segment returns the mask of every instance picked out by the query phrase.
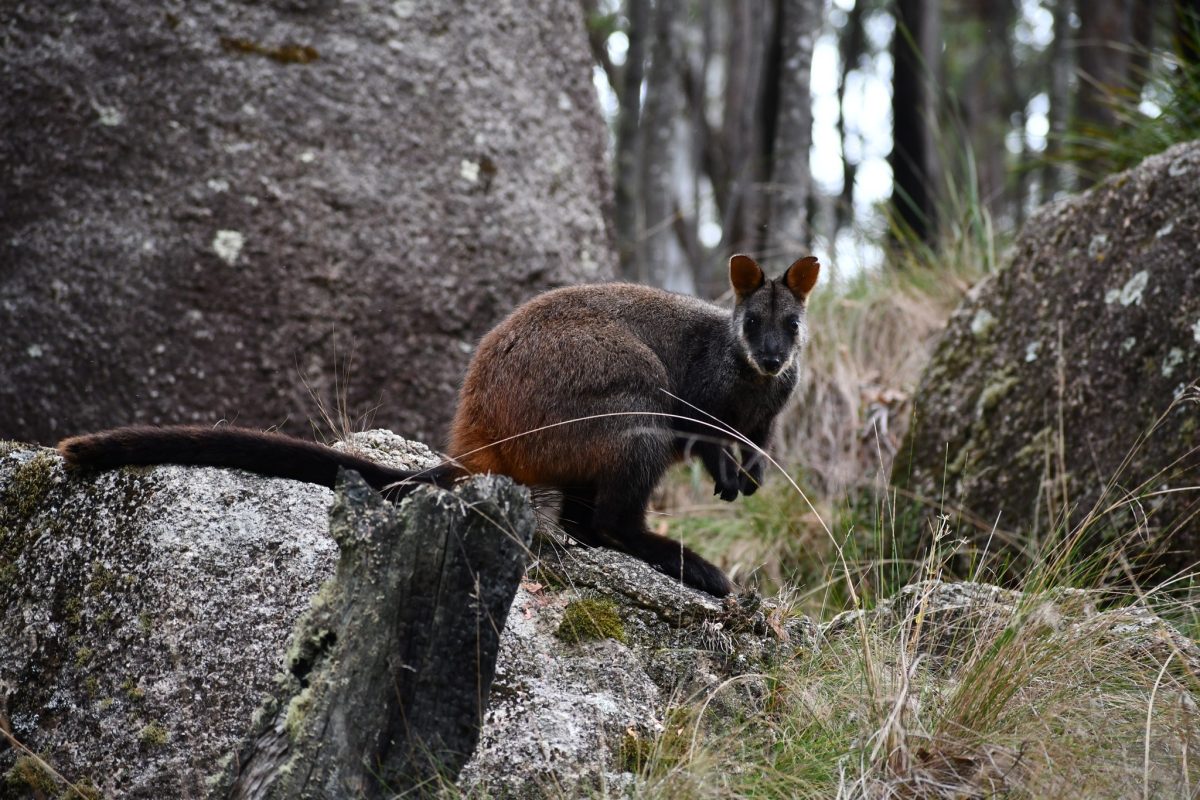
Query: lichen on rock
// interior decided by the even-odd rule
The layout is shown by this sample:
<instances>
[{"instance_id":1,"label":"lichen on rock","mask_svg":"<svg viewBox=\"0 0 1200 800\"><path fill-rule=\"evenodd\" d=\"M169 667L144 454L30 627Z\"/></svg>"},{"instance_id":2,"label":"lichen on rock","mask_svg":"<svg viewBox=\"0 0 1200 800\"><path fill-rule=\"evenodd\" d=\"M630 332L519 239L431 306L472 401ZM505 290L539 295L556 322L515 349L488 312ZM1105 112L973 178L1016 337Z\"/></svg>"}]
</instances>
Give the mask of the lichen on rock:
<instances>
[{"instance_id":1,"label":"lichen on rock","mask_svg":"<svg viewBox=\"0 0 1200 800\"><path fill-rule=\"evenodd\" d=\"M1186 401L1186 388L1200 377L1196 321L1200 316L1200 278L1195 255L1200 249L1200 212L1194 170L1177 167L1200 159L1200 143L1181 144L1088 191L1044 207L1028 222L1011 250L1009 264L971 293L951 319L915 394L914 421L893 474L893 482L934 510L952 511L956 530L994 553L1019 554L1021 546L1088 521L1090 541L1128 541L1131 561L1175 570L1200 560L1200 529L1195 522L1200 497L1193 491L1170 491L1200 484L1195 404ZM903 554L920 558L928 541L913 536Z\"/></svg>"},{"instance_id":2,"label":"lichen on rock","mask_svg":"<svg viewBox=\"0 0 1200 800\"><path fill-rule=\"evenodd\" d=\"M326 532L329 490L225 470L175 467L128 469L85 475L68 475L54 451L18 445L0 453L0 622L0 682L13 688L5 708L14 735L74 783L89 779L103 797L203 796L203 766L227 752L271 684L293 622L331 568L336 548ZM13 769L16 752L0 753L0 772Z\"/></svg>"}]
</instances>

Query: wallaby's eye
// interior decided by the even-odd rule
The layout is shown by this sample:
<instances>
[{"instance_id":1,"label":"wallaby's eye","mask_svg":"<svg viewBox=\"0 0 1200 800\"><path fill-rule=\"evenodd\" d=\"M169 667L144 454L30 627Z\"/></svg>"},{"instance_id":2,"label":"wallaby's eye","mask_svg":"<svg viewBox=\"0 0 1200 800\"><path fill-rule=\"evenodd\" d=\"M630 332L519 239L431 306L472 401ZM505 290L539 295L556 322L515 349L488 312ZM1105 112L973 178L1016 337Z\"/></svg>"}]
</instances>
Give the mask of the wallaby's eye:
<instances>
[{"instance_id":1,"label":"wallaby's eye","mask_svg":"<svg viewBox=\"0 0 1200 800\"><path fill-rule=\"evenodd\" d=\"M750 330L756 329L759 324L759 319L755 316L747 316L745 319L745 327Z\"/></svg>"},{"instance_id":2,"label":"wallaby's eye","mask_svg":"<svg viewBox=\"0 0 1200 800\"><path fill-rule=\"evenodd\" d=\"M799 318L794 317L789 320L788 325L792 331L798 333L801 326Z\"/></svg>"}]
</instances>

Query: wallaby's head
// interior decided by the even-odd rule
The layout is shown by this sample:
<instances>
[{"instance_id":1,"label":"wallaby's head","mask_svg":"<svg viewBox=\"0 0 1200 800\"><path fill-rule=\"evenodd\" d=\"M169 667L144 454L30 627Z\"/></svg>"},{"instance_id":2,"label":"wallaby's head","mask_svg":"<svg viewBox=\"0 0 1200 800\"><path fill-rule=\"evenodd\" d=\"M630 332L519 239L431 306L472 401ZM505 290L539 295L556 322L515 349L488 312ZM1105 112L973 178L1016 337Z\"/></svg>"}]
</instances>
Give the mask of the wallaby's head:
<instances>
[{"instance_id":1,"label":"wallaby's head","mask_svg":"<svg viewBox=\"0 0 1200 800\"><path fill-rule=\"evenodd\" d=\"M816 282L819 272L819 261L811 255L795 261L778 279L767 279L758 264L749 256L738 254L730 258L730 281L736 296L736 303L732 319L734 332L742 348L743 356L754 369L765 376L775 376L789 367L808 341L808 331L805 316L806 299Z\"/></svg>"}]
</instances>

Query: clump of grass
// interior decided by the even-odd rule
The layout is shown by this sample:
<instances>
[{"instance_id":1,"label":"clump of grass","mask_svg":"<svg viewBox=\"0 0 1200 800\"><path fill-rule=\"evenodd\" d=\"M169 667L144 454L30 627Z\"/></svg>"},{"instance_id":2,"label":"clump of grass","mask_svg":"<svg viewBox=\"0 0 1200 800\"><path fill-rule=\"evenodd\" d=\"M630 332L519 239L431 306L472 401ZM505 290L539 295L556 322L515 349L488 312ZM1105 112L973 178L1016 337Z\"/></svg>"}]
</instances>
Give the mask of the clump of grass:
<instances>
[{"instance_id":1,"label":"clump of grass","mask_svg":"<svg viewBox=\"0 0 1200 800\"><path fill-rule=\"evenodd\" d=\"M1103 87L1104 100L1113 120L1111 126L1082 126L1069 133L1063 142L1061 160L1082 171L1089 180L1098 180L1108 173L1127 169L1175 144L1200 139L1200 61L1181 56L1181 52L1200 53L1200 15L1190 11L1191 16L1181 29L1180 52L1151 48L1139 51L1135 58L1144 64L1133 77L1133 85Z\"/></svg>"},{"instance_id":2,"label":"clump of grass","mask_svg":"<svg viewBox=\"0 0 1200 800\"><path fill-rule=\"evenodd\" d=\"M1143 607L1123 608L1140 598L1126 594L1064 590L1084 572L1059 556L1068 550L1060 542L1018 591L940 583L940 576L958 543L944 521L934 537L938 545L918 571L929 580L910 585L902 596L873 612L853 611L827 627L827 643L816 652L779 666L768 678L770 691L759 710L732 728L693 737L692 747L665 765L643 764L637 797L789 797L1190 796L1200 777L1188 754L1200 726L1195 670L1200 650L1150 617ZM1177 611L1195 611L1193 602L1173 601ZM962 602L945 600L945 593L961 593ZM697 734L707 721L696 720Z\"/></svg>"}]
</instances>

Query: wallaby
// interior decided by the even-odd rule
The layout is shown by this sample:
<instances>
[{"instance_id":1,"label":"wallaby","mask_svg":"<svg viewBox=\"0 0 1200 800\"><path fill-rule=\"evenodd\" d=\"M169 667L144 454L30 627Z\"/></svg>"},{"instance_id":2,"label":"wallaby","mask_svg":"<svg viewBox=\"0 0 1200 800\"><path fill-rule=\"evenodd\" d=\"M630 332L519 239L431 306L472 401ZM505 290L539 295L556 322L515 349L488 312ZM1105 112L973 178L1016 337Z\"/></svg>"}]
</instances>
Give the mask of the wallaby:
<instances>
[{"instance_id":1,"label":"wallaby","mask_svg":"<svg viewBox=\"0 0 1200 800\"><path fill-rule=\"evenodd\" d=\"M736 254L728 264L735 301L733 312L692 297L627 283L588 285L552 290L523 304L483 338L466 372L451 430L448 464L417 473L384 467L356 456L286 436L234 428L131 427L62 440L58 449L71 466L97 468L168 463L231 467L333 487L339 466L357 470L373 486L394 498L405 494L416 482L447 486L466 473L503 473L526 485L556 489L562 493L561 526L580 543L618 549L691 586L722 597L735 588L721 570L677 542L649 531L644 516L653 489L672 462L696 454L715 480L715 494L727 501L754 493L763 477L763 462L752 445L764 447L774 421L796 384L799 356L808 338L804 306L820 272L816 257L797 259L779 279L768 280L753 258Z\"/></svg>"}]
</instances>

